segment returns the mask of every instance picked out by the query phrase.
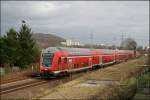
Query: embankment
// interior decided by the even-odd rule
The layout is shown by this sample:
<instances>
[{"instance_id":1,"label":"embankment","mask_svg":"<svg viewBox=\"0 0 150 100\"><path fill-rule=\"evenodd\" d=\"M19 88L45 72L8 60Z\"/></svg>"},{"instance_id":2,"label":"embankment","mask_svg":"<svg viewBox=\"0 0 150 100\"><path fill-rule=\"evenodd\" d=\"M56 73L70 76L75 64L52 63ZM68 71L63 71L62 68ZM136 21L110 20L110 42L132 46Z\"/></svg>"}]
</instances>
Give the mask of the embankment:
<instances>
[{"instance_id":1,"label":"embankment","mask_svg":"<svg viewBox=\"0 0 150 100\"><path fill-rule=\"evenodd\" d=\"M136 81L135 77L143 70L147 68L147 66L143 66L143 65L147 65L148 57L143 56L143 57L118 64L103 68L104 69L98 69L97 71L90 73L87 72L83 77L77 79L72 81L65 84L63 84L50 90L44 90L46 91L37 96L34 98L47 99L117 99L115 100L122 99L128 99L133 97L136 91Z\"/></svg>"}]
</instances>

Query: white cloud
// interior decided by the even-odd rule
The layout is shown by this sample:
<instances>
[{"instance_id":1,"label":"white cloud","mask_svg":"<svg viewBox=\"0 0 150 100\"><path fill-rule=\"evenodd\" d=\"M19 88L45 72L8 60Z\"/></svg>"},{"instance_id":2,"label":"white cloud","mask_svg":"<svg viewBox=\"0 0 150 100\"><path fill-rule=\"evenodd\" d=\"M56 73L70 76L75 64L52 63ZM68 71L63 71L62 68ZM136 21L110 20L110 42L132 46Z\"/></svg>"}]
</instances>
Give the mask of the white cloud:
<instances>
[{"instance_id":1,"label":"white cloud","mask_svg":"<svg viewBox=\"0 0 150 100\"><path fill-rule=\"evenodd\" d=\"M27 21L33 29L33 31L37 32L50 33L57 33L64 34L64 37L70 38L71 36L78 38L79 41L87 42L91 42L88 40L87 41L84 39L88 39L90 32L95 33L96 40L94 41L104 41L106 40L111 42L114 36L115 37L120 37L122 32L128 33L131 36L136 39L137 38L144 38L148 40L149 28L149 3L146 1L139 1L141 2L135 1L125 1L119 2L111 1L107 2L101 1L75 1L77 2L69 1L49 1L51 2L45 1L26 1L28 2L23 1L17 2L19 1L7 1L3 1L2 4L2 19L1 24L3 33L11 27L13 26L16 28L21 25L21 20L23 19ZM117 41L120 41L119 38L118 39ZM148 42L148 41L146 43L147 46ZM139 44L141 43L140 41Z\"/></svg>"}]
</instances>

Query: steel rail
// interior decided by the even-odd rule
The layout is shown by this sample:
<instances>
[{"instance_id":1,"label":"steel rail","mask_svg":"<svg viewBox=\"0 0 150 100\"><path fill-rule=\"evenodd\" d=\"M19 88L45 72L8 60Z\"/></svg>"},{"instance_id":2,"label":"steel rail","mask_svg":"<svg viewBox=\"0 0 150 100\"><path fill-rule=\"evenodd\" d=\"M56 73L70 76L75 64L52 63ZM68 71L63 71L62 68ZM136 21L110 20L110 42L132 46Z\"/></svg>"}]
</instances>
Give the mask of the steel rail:
<instances>
[{"instance_id":1,"label":"steel rail","mask_svg":"<svg viewBox=\"0 0 150 100\"><path fill-rule=\"evenodd\" d=\"M5 94L18 90L30 87L40 85L44 83L47 83L49 81L32 81L34 82L30 82L22 84L12 86L4 88L1 88L0 90L0 94Z\"/></svg>"}]
</instances>

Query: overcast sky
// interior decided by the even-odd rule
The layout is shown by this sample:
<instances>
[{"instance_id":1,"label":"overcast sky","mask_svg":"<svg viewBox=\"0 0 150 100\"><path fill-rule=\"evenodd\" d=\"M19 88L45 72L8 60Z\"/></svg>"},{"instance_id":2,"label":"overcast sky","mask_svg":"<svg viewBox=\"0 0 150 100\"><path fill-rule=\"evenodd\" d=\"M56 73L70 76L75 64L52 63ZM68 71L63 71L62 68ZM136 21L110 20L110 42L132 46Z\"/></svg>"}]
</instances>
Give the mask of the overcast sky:
<instances>
[{"instance_id":1,"label":"overcast sky","mask_svg":"<svg viewBox=\"0 0 150 100\"><path fill-rule=\"evenodd\" d=\"M21 25L21 20L25 20L27 24L29 24L33 31L39 33L49 33L58 35L63 37L67 39L72 39L84 43L90 43L90 34L93 33L94 43L113 44L120 44L121 38L121 34L124 33L124 38L131 37L135 39L139 45L148 46L149 44L149 1L120 1L122 2L114 1L106 1L108 2L100 1L72 1L29 1L2 1L1 6L1 34L4 35L9 28L13 27L18 30Z\"/></svg>"}]
</instances>

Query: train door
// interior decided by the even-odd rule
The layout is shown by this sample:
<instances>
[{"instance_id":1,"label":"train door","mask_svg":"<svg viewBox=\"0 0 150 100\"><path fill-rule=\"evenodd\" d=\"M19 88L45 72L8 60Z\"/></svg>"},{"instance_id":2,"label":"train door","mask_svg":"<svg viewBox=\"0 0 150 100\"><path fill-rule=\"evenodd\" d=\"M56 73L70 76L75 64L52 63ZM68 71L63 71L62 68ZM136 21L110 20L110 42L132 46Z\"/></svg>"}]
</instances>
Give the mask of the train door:
<instances>
[{"instance_id":1,"label":"train door","mask_svg":"<svg viewBox=\"0 0 150 100\"><path fill-rule=\"evenodd\" d=\"M102 65L103 63L103 58L102 57L104 56L100 55L99 58L99 64Z\"/></svg>"},{"instance_id":2,"label":"train door","mask_svg":"<svg viewBox=\"0 0 150 100\"><path fill-rule=\"evenodd\" d=\"M58 60L58 69L60 70L64 69L62 67L62 62L63 60L61 56Z\"/></svg>"},{"instance_id":3,"label":"train door","mask_svg":"<svg viewBox=\"0 0 150 100\"><path fill-rule=\"evenodd\" d=\"M114 62L116 62L117 58L116 49L113 54L114 56Z\"/></svg>"},{"instance_id":4,"label":"train door","mask_svg":"<svg viewBox=\"0 0 150 100\"><path fill-rule=\"evenodd\" d=\"M72 66L73 68L72 63L72 58L68 58L68 70L72 70L73 69Z\"/></svg>"},{"instance_id":5,"label":"train door","mask_svg":"<svg viewBox=\"0 0 150 100\"><path fill-rule=\"evenodd\" d=\"M63 63L64 69L66 69L68 68L68 63L67 58L66 56L64 59L64 65Z\"/></svg>"},{"instance_id":6,"label":"train door","mask_svg":"<svg viewBox=\"0 0 150 100\"><path fill-rule=\"evenodd\" d=\"M65 65L66 61L65 63L65 57L61 57L61 61L60 66L59 65L60 70L65 70Z\"/></svg>"},{"instance_id":7,"label":"train door","mask_svg":"<svg viewBox=\"0 0 150 100\"><path fill-rule=\"evenodd\" d=\"M58 60L58 69L61 70L65 70L66 68L67 62L67 58L63 57L60 57Z\"/></svg>"},{"instance_id":8,"label":"train door","mask_svg":"<svg viewBox=\"0 0 150 100\"><path fill-rule=\"evenodd\" d=\"M92 57L90 57L89 60L89 68L92 68Z\"/></svg>"}]
</instances>

